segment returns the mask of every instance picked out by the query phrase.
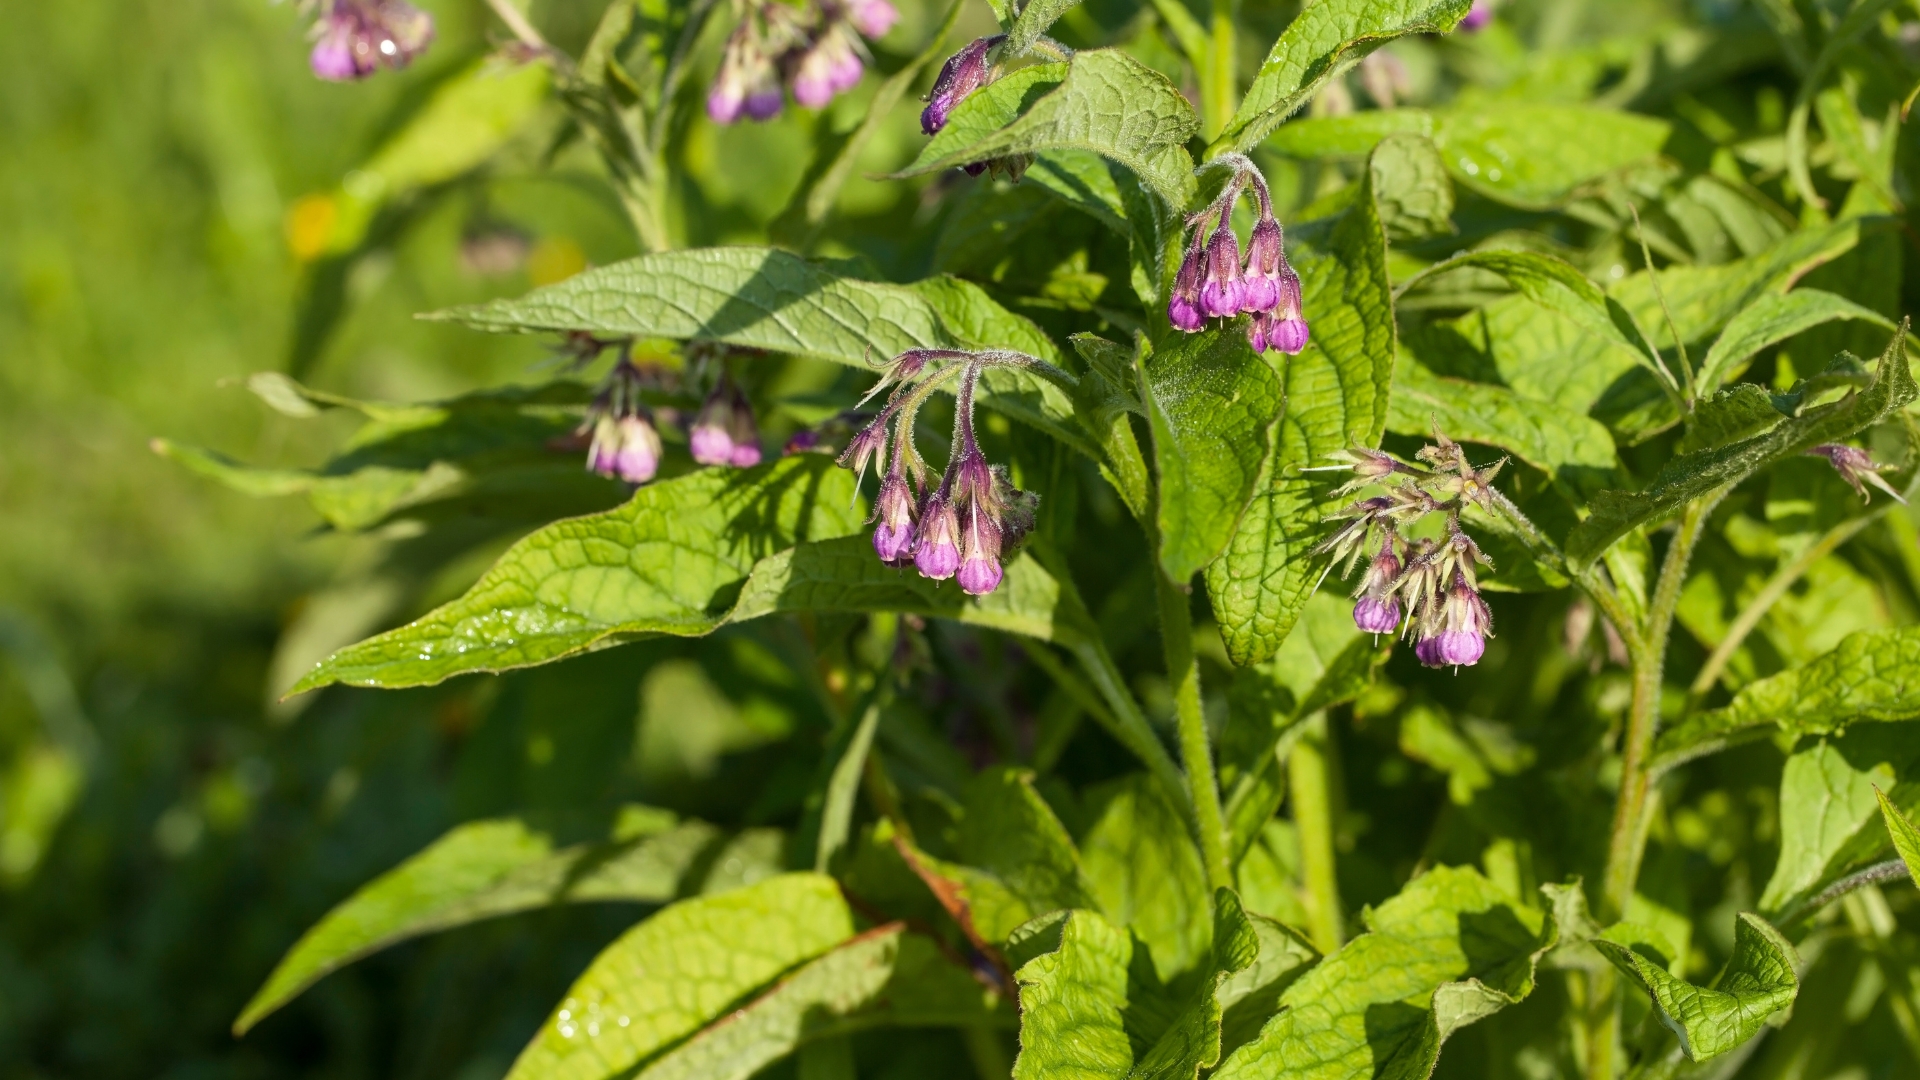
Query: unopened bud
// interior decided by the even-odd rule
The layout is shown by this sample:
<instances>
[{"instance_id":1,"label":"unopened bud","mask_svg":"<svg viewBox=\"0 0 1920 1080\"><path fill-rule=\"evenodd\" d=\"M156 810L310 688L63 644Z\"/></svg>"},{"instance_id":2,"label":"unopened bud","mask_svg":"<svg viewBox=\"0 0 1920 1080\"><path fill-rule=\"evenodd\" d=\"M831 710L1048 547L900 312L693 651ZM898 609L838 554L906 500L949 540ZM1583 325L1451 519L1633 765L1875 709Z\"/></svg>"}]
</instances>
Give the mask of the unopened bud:
<instances>
[{"instance_id":1,"label":"unopened bud","mask_svg":"<svg viewBox=\"0 0 1920 1080\"><path fill-rule=\"evenodd\" d=\"M930 136L940 131L945 125L953 110L970 94L992 80L992 66L988 62L988 54L1003 38L1002 34L976 39L945 62L926 100L927 104L921 115L923 133ZM978 175L973 166L968 166L968 173Z\"/></svg>"}]
</instances>

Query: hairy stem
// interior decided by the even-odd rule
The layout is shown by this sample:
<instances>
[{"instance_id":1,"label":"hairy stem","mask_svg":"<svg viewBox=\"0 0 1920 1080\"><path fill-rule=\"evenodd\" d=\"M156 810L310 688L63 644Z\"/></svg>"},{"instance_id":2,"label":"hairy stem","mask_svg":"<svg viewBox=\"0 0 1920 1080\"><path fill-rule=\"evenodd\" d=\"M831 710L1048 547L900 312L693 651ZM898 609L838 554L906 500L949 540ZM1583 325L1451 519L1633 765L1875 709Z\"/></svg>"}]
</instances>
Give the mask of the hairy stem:
<instances>
[{"instance_id":1,"label":"hairy stem","mask_svg":"<svg viewBox=\"0 0 1920 1080\"><path fill-rule=\"evenodd\" d=\"M1731 657L1764 616L1810 568L1867 527L1885 511L1883 510L1844 522L1830 530L1792 561L1780 567L1733 620L1726 634L1705 662L1689 689L1688 711L1696 708L1717 683Z\"/></svg>"},{"instance_id":2,"label":"hairy stem","mask_svg":"<svg viewBox=\"0 0 1920 1080\"><path fill-rule=\"evenodd\" d=\"M1672 621L1690 557L1710 513L1726 489L1720 489L1688 504L1682 513L1678 529L1666 555L1644 623L1632 632L1616 622L1626 640L1633 672L1632 700L1623 745L1622 775L1611 832L1599 914L1603 923L1619 919L1633 890L1644 846L1642 819L1650 785L1649 752L1658 725L1660 697L1666 651Z\"/></svg>"},{"instance_id":3,"label":"hairy stem","mask_svg":"<svg viewBox=\"0 0 1920 1080\"><path fill-rule=\"evenodd\" d=\"M1289 795L1298 841L1308 909L1308 928L1315 947L1325 954L1339 948L1344 939L1344 924L1337 882L1333 828L1333 792L1328 722L1324 712L1309 719L1288 755Z\"/></svg>"},{"instance_id":4,"label":"hairy stem","mask_svg":"<svg viewBox=\"0 0 1920 1080\"><path fill-rule=\"evenodd\" d=\"M1211 888L1233 887L1224 819L1200 693L1198 662L1193 650L1189 595L1157 568L1156 578L1164 652L1176 710L1178 741L1201 850Z\"/></svg>"},{"instance_id":5,"label":"hairy stem","mask_svg":"<svg viewBox=\"0 0 1920 1080\"><path fill-rule=\"evenodd\" d=\"M1902 859L1896 858L1869 866L1832 884L1814 896L1784 911L1774 921L1776 925L1784 926L1817 912L1832 902L1866 886L1910 877L1909 870Z\"/></svg>"}]
</instances>

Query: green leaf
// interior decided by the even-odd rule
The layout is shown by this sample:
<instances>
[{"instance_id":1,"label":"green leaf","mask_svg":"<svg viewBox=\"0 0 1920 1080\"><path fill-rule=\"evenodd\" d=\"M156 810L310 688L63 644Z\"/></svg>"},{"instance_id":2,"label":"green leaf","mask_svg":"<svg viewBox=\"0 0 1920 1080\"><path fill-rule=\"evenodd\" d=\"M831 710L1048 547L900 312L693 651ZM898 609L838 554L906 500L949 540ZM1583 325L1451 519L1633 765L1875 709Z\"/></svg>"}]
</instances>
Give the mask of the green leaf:
<instances>
[{"instance_id":1,"label":"green leaf","mask_svg":"<svg viewBox=\"0 0 1920 1080\"><path fill-rule=\"evenodd\" d=\"M1406 134L1431 137L1434 131L1434 117L1428 110L1415 108L1358 111L1340 116L1301 117L1283 125L1266 140L1263 148L1287 156L1307 160L1327 158L1365 158L1379 142L1391 135Z\"/></svg>"},{"instance_id":2,"label":"green leaf","mask_svg":"<svg viewBox=\"0 0 1920 1080\"><path fill-rule=\"evenodd\" d=\"M1451 219L1454 208L1454 194L1437 149L1429 139L1416 134L1395 134L1383 139L1369 161L1376 201L1387 235L1394 241L1424 240L1457 232Z\"/></svg>"},{"instance_id":3,"label":"green leaf","mask_svg":"<svg viewBox=\"0 0 1920 1080\"><path fill-rule=\"evenodd\" d=\"M911 348L1016 349L1056 363L1060 352L1036 325L996 304L977 285L942 276L909 285L862 281L775 248L727 247L652 254L594 269L520 297L437 312L428 317L494 331L587 331L605 336L710 341L826 359L866 369ZM1023 371L999 367L988 373L981 402L1040 427L1076 446L1085 446L1073 423L1068 393Z\"/></svg>"},{"instance_id":4,"label":"green leaf","mask_svg":"<svg viewBox=\"0 0 1920 1080\"><path fill-rule=\"evenodd\" d=\"M1854 723L1900 721L1920 718L1920 628L1906 627L1850 634L1830 652L1802 666L1744 686L1726 707L1701 714L1665 731L1656 742L1655 760L1665 768L1758 736L1773 728L1794 737L1835 733Z\"/></svg>"},{"instance_id":5,"label":"green leaf","mask_svg":"<svg viewBox=\"0 0 1920 1080\"><path fill-rule=\"evenodd\" d=\"M1660 119L1586 105L1500 101L1449 110L1437 115L1433 137L1450 172L1458 182L1495 201L1526 209L1551 209L1574 197L1582 186L1632 164L1655 157L1669 136L1670 125Z\"/></svg>"},{"instance_id":6,"label":"green leaf","mask_svg":"<svg viewBox=\"0 0 1920 1080\"><path fill-rule=\"evenodd\" d=\"M1086 802L1092 822L1079 843L1086 877L1100 910L1117 925L1127 927L1148 949L1156 972L1163 983L1193 968L1210 946L1209 924L1212 900L1201 856L1181 808L1146 773L1135 773L1087 791Z\"/></svg>"},{"instance_id":7,"label":"green leaf","mask_svg":"<svg viewBox=\"0 0 1920 1080\"><path fill-rule=\"evenodd\" d=\"M1355 446L1376 446L1385 430L1396 338L1385 238L1369 174L1353 204L1336 216L1290 227L1291 259L1302 280L1304 311L1313 332L1308 348L1285 364L1281 377L1288 403L1276 433L1275 449L1224 555L1207 568L1207 587L1228 653L1235 664L1255 664L1273 655L1292 628L1320 573L1308 553L1334 505L1327 496L1333 484L1302 469L1326 464L1330 454ZM1303 19L1322 9L1349 6L1322 0Z\"/></svg>"},{"instance_id":8,"label":"green leaf","mask_svg":"<svg viewBox=\"0 0 1920 1080\"><path fill-rule=\"evenodd\" d=\"M1280 1010L1253 1040L1234 1052L1212 1076L1224 1080L1421 1080L1430 1075L1444 1039L1453 1031L1527 995L1532 991L1536 962L1557 940L1553 922L1534 908L1525 907L1473 870L1442 866L1412 881L1395 897L1363 915L1368 930L1299 978L1279 999Z\"/></svg>"},{"instance_id":9,"label":"green leaf","mask_svg":"<svg viewBox=\"0 0 1920 1080\"><path fill-rule=\"evenodd\" d=\"M1592 943L1650 995L1660 1021L1679 1037L1681 1049L1691 1062L1706 1061L1734 1049L1753 1036L1771 1015L1791 1005L1798 992L1797 957L1791 945L1769 924L1751 913L1741 913L1735 925L1733 956L1712 989L1697 987L1671 975L1662 964L1603 936Z\"/></svg>"},{"instance_id":10,"label":"green leaf","mask_svg":"<svg viewBox=\"0 0 1920 1080\"><path fill-rule=\"evenodd\" d=\"M1278 378L1265 358L1253 352L1238 319L1228 324L1174 339L1147 361L1143 379L1160 485L1157 518L1162 566L1169 579L1182 584L1216 558L1231 539L1268 458L1272 429L1282 405Z\"/></svg>"},{"instance_id":11,"label":"green leaf","mask_svg":"<svg viewBox=\"0 0 1920 1080\"><path fill-rule=\"evenodd\" d=\"M1302 11L1276 41L1230 121L1209 148L1209 155L1225 150L1245 152L1258 145L1318 91L1321 86L1388 41L1412 33L1448 33L1470 9L1470 0L1321 0Z\"/></svg>"},{"instance_id":12,"label":"green leaf","mask_svg":"<svg viewBox=\"0 0 1920 1080\"><path fill-rule=\"evenodd\" d=\"M1389 431L1417 437L1430 437L1436 426L1452 439L1500 447L1546 473L1572 494L1590 490L1612 476L1617 462L1613 441L1603 424L1550 403L1525 398L1501 386L1435 376L1403 350L1395 370L1395 383L1388 423Z\"/></svg>"},{"instance_id":13,"label":"green leaf","mask_svg":"<svg viewBox=\"0 0 1920 1080\"><path fill-rule=\"evenodd\" d=\"M1403 293L1417 280L1465 268L1485 270L1503 276L1516 290L1542 307L1567 318L1591 334L1644 356L1643 346L1638 329L1629 314L1573 265L1553 256L1535 252L1511 250L1490 250L1465 253L1429 267L1401 287Z\"/></svg>"},{"instance_id":14,"label":"green leaf","mask_svg":"<svg viewBox=\"0 0 1920 1080\"><path fill-rule=\"evenodd\" d=\"M1780 784L1780 856L1758 903L1761 911L1778 915L1852 869L1853 859L1844 857L1850 841L1864 832L1877 845L1879 838L1872 826L1878 788L1894 783L1896 766L1905 766L1915 754L1905 754L1898 762L1851 737L1836 741L1822 739L1788 757Z\"/></svg>"},{"instance_id":15,"label":"green leaf","mask_svg":"<svg viewBox=\"0 0 1920 1080\"><path fill-rule=\"evenodd\" d=\"M568 902L607 901L668 902L699 883L686 880L727 840L720 829L697 820L675 825L667 818L605 844L577 845L554 852L547 836L509 818L460 825L419 853L356 891L300 937L233 1024L240 1035L330 972L404 940L486 919ZM732 844L717 861L748 856L746 846ZM711 892L733 883L717 879L708 883Z\"/></svg>"},{"instance_id":16,"label":"green leaf","mask_svg":"<svg viewBox=\"0 0 1920 1080\"><path fill-rule=\"evenodd\" d=\"M466 594L409 624L338 652L295 685L293 694L338 682L386 687L432 684L458 674L525 667L653 634L700 636L722 625L756 560L809 539L845 535L861 528L851 475L823 455L797 455L748 470L707 469L641 488L625 506L604 513L553 523L514 544Z\"/></svg>"},{"instance_id":17,"label":"green leaf","mask_svg":"<svg viewBox=\"0 0 1920 1080\"><path fill-rule=\"evenodd\" d=\"M1747 439L1776 427L1786 417L1774 403L1774 397L1757 384L1743 383L1723 388L1712 396L1698 403L1694 412L1688 419L1687 432L1675 446L1675 453L1683 455L1716 448Z\"/></svg>"},{"instance_id":18,"label":"green leaf","mask_svg":"<svg viewBox=\"0 0 1920 1080\"><path fill-rule=\"evenodd\" d=\"M1191 1080L1218 1060L1221 1047L1221 985L1254 964L1263 940L1231 891L1216 891L1210 967L1182 1001L1166 999L1163 988L1143 979L1136 953L1137 940L1093 911L1075 910L1035 931L1051 947L1020 965L1021 1051L1013 1070L1014 1080L1055 1080L1069 1077L1120 1080Z\"/></svg>"},{"instance_id":19,"label":"green leaf","mask_svg":"<svg viewBox=\"0 0 1920 1080\"><path fill-rule=\"evenodd\" d=\"M1732 445L1686 455L1669 462L1644 491L1635 492L1601 491L1591 502L1592 514L1571 532L1565 546L1569 562L1578 570L1592 564L1612 543L1641 525L1673 513L1689 501L1722 486L1734 484L1766 466L1818 444L1843 440L1913 401L1917 392L1905 352L1905 329L1895 333L1875 372L1871 385L1839 401L1813 408L1765 433Z\"/></svg>"},{"instance_id":20,"label":"green leaf","mask_svg":"<svg viewBox=\"0 0 1920 1080\"><path fill-rule=\"evenodd\" d=\"M1860 320L1892 330L1895 325L1884 316L1843 297L1816 289L1805 288L1782 294L1764 293L1736 315L1726 326L1699 365L1695 384L1703 397L1733 376L1757 353L1817 325L1841 319Z\"/></svg>"},{"instance_id":21,"label":"green leaf","mask_svg":"<svg viewBox=\"0 0 1920 1080\"><path fill-rule=\"evenodd\" d=\"M1038 156L1023 178L1023 183L1035 185L1095 218L1124 236L1129 235L1126 206L1111 164L1097 153L1078 150L1052 150Z\"/></svg>"},{"instance_id":22,"label":"green leaf","mask_svg":"<svg viewBox=\"0 0 1920 1080\"><path fill-rule=\"evenodd\" d=\"M595 958L512 1066L508 1080L604 1080L640 1065L740 1006L743 999L794 968L853 936L852 915L833 880L818 874L796 872L724 894L676 903L625 933Z\"/></svg>"},{"instance_id":23,"label":"green leaf","mask_svg":"<svg viewBox=\"0 0 1920 1080\"><path fill-rule=\"evenodd\" d=\"M821 816L814 870L823 873L830 872L836 854L847 845L855 801L871 747L883 710L881 698L875 697L867 706L841 750L828 781Z\"/></svg>"},{"instance_id":24,"label":"green leaf","mask_svg":"<svg viewBox=\"0 0 1920 1080\"><path fill-rule=\"evenodd\" d=\"M1039 65L1018 70L968 97L954 112L946 125L924 148L914 163L897 175L906 177L1019 154L1036 154L1054 150L1092 151L1126 166L1169 202L1182 207L1193 188L1192 163L1181 146L1198 132L1199 123L1190 104L1164 76L1122 52L1102 49L1077 52L1069 63Z\"/></svg>"},{"instance_id":25,"label":"green leaf","mask_svg":"<svg viewBox=\"0 0 1920 1080\"><path fill-rule=\"evenodd\" d=\"M1006 56L1017 57L1024 55L1043 34L1065 13L1078 4L1081 0L1030 0L1021 7L1002 47Z\"/></svg>"},{"instance_id":26,"label":"green leaf","mask_svg":"<svg viewBox=\"0 0 1920 1080\"><path fill-rule=\"evenodd\" d=\"M1885 793L1876 787L1875 794L1893 845L1907 868L1909 879L1920 884L1920 828L1887 798Z\"/></svg>"},{"instance_id":27,"label":"green leaf","mask_svg":"<svg viewBox=\"0 0 1920 1080\"><path fill-rule=\"evenodd\" d=\"M878 1027L1006 1026L1013 1018L1010 1011L999 1007L999 996L946 956L930 938L909 932L897 921L865 932L806 964L755 1000L722 1017L641 1069L634 1080L745 1080L770 1063L812 1043Z\"/></svg>"}]
</instances>

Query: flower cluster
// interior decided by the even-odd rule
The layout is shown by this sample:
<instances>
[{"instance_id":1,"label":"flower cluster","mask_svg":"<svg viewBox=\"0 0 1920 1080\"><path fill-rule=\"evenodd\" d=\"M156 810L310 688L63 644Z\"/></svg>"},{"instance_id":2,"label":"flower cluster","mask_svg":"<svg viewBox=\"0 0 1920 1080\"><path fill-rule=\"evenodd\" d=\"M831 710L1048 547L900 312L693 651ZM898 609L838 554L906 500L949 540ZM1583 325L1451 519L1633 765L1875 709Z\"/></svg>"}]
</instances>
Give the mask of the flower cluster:
<instances>
[{"instance_id":1,"label":"flower cluster","mask_svg":"<svg viewBox=\"0 0 1920 1080\"><path fill-rule=\"evenodd\" d=\"M812 108L824 107L838 94L851 89L861 79L868 54L863 38L879 39L896 23L899 14L889 0L825 0L795 6L778 0L754 0L730 37L707 99L707 115L717 123L731 124L744 115L758 122L772 118L783 108L783 81L798 104Z\"/></svg>"},{"instance_id":2,"label":"flower cluster","mask_svg":"<svg viewBox=\"0 0 1920 1080\"><path fill-rule=\"evenodd\" d=\"M1377 635L1402 631L1415 642L1416 657L1427 667L1470 666L1478 662L1492 633L1492 615L1477 586L1476 567L1492 564L1461 526L1461 512L1469 502L1490 511L1505 511L1508 505L1491 485L1504 461L1480 470L1470 465L1461 446L1437 433L1436 444L1423 449L1417 457L1429 468L1405 464L1378 450L1356 449L1340 455L1354 477L1337 494L1351 494L1365 488L1380 488L1382 493L1357 500L1334 515L1344 523L1314 551L1345 563L1344 576L1365 553L1372 556L1355 592L1354 621L1359 630ZM1438 537L1409 538L1405 532L1429 515L1444 515L1444 525Z\"/></svg>"},{"instance_id":3,"label":"flower cluster","mask_svg":"<svg viewBox=\"0 0 1920 1080\"><path fill-rule=\"evenodd\" d=\"M362 79L382 67L401 68L426 49L434 37L433 18L403 0L321 0L321 13L313 29L315 43L310 54L310 67L317 77L335 82Z\"/></svg>"},{"instance_id":4,"label":"flower cluster","mask_svg":"<svg viewBox=\"0 0 1920 1080\"><path fill-rule=\"evenodd\" d=\"M1867 450L1840 444L1822 444L1808 449L1806 454L1825 458L1865 502L1871 500L1865 484L1872 484L1903 505L1908 501L1880 474L1892 467L1877 464Z\"/></svg>"},{"instance_id":5,"label":"flower cluster","mask_svg":"<svg viewBox=\"0 0 1920 1080\"><path fill-rule=\"evenodd\" d=\"M701 464L742 468L758 465L762 456L758 429L752 407L732 378L723 370L689 430L689 448L693 459Z\"/></svg>"},{"instance_id":6,"label":"flower cluster","mask_svg":"<svg viewBox=\"0 0 1920 1080\"><path fill-rule=\"evenodd\" d=\"M662 452L662 444L651 413L640 398L646 379L644 373L623 355L616 363L590 405L579 434L591 434L587 465L590 471L633 484L646 484L657 474Z\"/></svg>"},{"instance_id":7,"label":"flower cluster","mask_svg":"<svg viewBox=\"0 0 1920 1080\"><path fill-rule=\"evenodd\" d=\"M1309 339L1309 327L1301 311L1301 281L1285 257L1283 230L1273 214L1271 195L1263 176L1250 160L1240 155L1224 155L1208 164L1230 166L1235 173L1213 204L1187 220L1194 233L1175 277L1167 313L1174 328L1190 333L1199 332L1210 318L1231 319L1245 312L1251 316L1247 329L1248 340L1257 353L1275 349L1293 355L1304 349ZM1250 234L1244 266L1230 218L1240 194L1251 188L1258 205L1258 218ZM1206 226L1210 219L1217 222L1211 230Z\"/></svg>"},{"instance_id":8,"label":"flower cluster","mask_svg":"<svg viewBox=\"0 0 1920 1080\"><path fill-rule=\"evenodd\" d=\"M981 373L991 365L1039 365L1037 360L1018 353L916 349L895 357L873 394L892 384L887 406L852 439L838 461L863 477L869 465L888 460L872 512L874 550L884 564L903 568L910 563L924 577L938 581L954 578L968 595L993 593L1003 578L1002 562L1033 528L1039 496L1014 487L1004 466L988 464L975 439L973 419L974 393ZM958 378L954 432L947 468L935 485L915 446L914 429L919 409L935 389Z\"/></svg>"}]
</instances>

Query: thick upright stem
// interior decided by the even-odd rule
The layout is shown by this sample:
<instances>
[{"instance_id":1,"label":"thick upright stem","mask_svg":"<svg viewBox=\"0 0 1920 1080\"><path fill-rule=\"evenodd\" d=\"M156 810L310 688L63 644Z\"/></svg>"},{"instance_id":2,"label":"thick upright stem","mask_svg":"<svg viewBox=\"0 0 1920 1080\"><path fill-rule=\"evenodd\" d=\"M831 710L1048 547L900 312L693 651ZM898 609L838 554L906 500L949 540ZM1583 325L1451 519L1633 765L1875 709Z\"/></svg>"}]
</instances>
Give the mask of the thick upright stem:
<instances>
[{"instance_id":1,"label":"thick upright stem","mask_svg":"<svg viewBox=\"0 0 1920 1080\"><path fill-rule=\"evenodd\" d=\"M1334 788L1330 773L1332 758L1326 714L1322 713L1304 722L1303 731L1288 754L1289 796L1299 847L1308 911L1308 928L1316 949L1329 954L1344 942L1344 922L1337 883L1334 842Z\"/></svg>"},{"instance_id":2,"label":"thick upright stem","mask_svg":"<svg viewBox=\"0 0 1920 1080\"><path fill-rule=\"evenodd\" d=\"M1176 709L1178 742L1195 817L1196 830L1211 887L1217 888L1233 886L1224 819L1200 693L1198 665L1192 646L1192 628L1188 594L1156 568L1161 629L1168 673Z\"/></svg>"}]
</instances>

